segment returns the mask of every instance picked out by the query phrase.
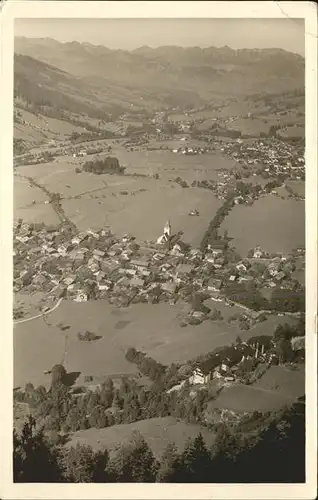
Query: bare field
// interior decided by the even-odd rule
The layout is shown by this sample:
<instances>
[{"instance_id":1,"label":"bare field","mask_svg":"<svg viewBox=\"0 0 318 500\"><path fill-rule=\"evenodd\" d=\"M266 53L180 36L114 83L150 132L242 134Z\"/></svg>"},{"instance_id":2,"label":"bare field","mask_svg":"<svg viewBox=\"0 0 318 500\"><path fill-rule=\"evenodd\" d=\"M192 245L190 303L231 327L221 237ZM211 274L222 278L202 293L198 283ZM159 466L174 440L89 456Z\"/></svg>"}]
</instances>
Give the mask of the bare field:
<instances>
[{"instance_id":1,"label":"bare field","mask_svg":"<svg viewBox=\"0 0 318 500\"><path fill-rule=\"evenodd\" d=\"M292 249L303 246L305 242L305 205L303 201L288 200L284 200L273 195L268 195L255 202L252 207L240 205L235 206L221 226L221 230L227 229L231 237L233 238L232 243L242 256L246 256L249 249L259 245L265 250L269 252L277 252L290 253Z\"/></svg>"},{"instance_id":2,"label":"bare field","mask_svg":"<svg viewBox=\"0 0 318 500\"><path fill-rule=\"evenodd\" d=\"M72 435L71 440L67 443L67 447L74 446L78 443L91 446L95 451L107 448L112 455L118 447L128 442L132 435L135 430L143 436L152 450L156 458L160 458L169 442L174 442L181 453L186 443L189 438L194 439L200 433L201 433L207 445L212 446L215 438L214 434L202 426L194 424L188 424L177 420L172 417L158 417L129 424L115 425L108 428L100 429L89 429L76 432Z\"/></svg>"},{"instance_id":3,"label":"bare field","mask_svg":"<svg viewBox=\"0 0 318 500\"><path fill-rule=\"evenodd\" d=\"M206 321L197 326L180 327L180 322L188 306L179 304L172 306L162 303L156 305L148 304L138 304L125 308L115 308L103 300L80 303L69 301L63 301L58 308L47 316L47 323L41 318L14 325L14 372L15 386L23 386L28 382L45 385L49 384L49 376L43 374L64 357L65 368L70 372L79 372L83 375L91 375L98 377L121 373L130 373L137 372L136 366L125 359L125 352L130 347L134 347L166 365L173 363L182 363L234 341L239 334L243 341L257 334L273 334L276 324L290 320L283 317L272 317L248 331L240 331L235 325L228 325L225 321L219 322ZM89 343L78 341L77 332L88 330L102 337L99 341ZM71 327L67 330L61 331L59 324ZM64 340L67 333L68 341Z\"/></svg>"}]
</instances>

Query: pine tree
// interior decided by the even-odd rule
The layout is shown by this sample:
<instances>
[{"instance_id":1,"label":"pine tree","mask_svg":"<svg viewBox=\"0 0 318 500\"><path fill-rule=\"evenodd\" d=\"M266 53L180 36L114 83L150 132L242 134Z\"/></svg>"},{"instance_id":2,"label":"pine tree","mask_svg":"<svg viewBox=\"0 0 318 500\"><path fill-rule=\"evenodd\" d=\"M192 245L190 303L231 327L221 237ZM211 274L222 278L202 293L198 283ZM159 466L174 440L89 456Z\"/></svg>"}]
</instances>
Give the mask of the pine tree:
<instances>
[{"instance_id":1,"label":"pine tree","mask_svg":"<svg viewBox=\"0 0 318 500\"><path fill-rule=\"evenodd\" d=\"M121 398L118 390L115 390L112 406L116 408L121 409L123 408L123 399Z\"/></svg>"},{"instance_id":2,"label":"pine tree","mask_svg":"<svg viewBox=\"0 0 318 500\"><path fill-rule=\"evenodd\" d=\"M205 445L201 432L193 441L189 440L186 445L185 449L181 456L180 482L210 482L211 463L212 463L210 454Z\"/></svg>"},{"instance_id":3,"label":"pine tree","mask_svg":"<svg viewBox=\"0 0 318 500\"><path fill-rule=\"evenodd\" d=\"M75 447L72 447L67 450L63 458L64 476L67 482L77 483L98 482L106 482L107 480L106 468L108 460L108 452L99 452L95 453L90 446L82 445L78 443Z\"/></svg>"},{"instance_id":4,"label":"pine tree","mask_svg":"<svg viewBox=\"0 0 318 500\"><path fill-rule=\"evenodd\" d=\"M23 428L20 437L14 430L13 437L13 466L14 482L57 482L61 481L61 469L59 465L59 449L51 447L46 440L42 430L36 430L36 424L33 417L29 417Z\"/></svg>"},{"instance_id":5,"label":"pine tree","mask_svg":"<svg viewBox=\"0 0 318 500\"><path fill-rule=\"evenodd\" d=\"M102 405L106 408L108 408L112 406L114 395L114 384L112 379L108 377L102 385L100 395L100 401Z\"/></svg>"},{"instance_id":6,"label":"pine tree","mask_svg":"<svg viewBox=\"0 0 318 500\"><path fill-rule=\"evenodd\" d=\"M132 438L128 444L122 446L115 457L111 461L109 467L113 480L120 482L154 482L155 478L155 460L152 452L145 440L139 433L134 433Z\"/></svg>"},{"instance_id":7,"label":"pine tree","mask_svg":"<svg viewBox=\"0 0 318 500\"><path fill-rule=\"evenodd\" d=\"M174 442L169 442L165 450L162 455L158 469L156 477L156 482L173 482L177 480L180 463L180 457L176 446Z\"/></svg>"}]
</instances>

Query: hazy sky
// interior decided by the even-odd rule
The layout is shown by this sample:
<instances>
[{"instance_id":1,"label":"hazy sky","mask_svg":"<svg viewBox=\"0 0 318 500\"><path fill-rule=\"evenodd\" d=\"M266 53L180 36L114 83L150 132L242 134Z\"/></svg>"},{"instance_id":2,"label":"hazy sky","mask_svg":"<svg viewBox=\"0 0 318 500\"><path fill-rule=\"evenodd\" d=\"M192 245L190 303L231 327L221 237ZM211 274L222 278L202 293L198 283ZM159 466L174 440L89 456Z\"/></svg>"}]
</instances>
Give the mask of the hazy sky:
<instances>
[{"instance_id":1,"label":"hazy sky","mask_svg":"<svg viewBox=\"0 0 318 500\"><path fill-rule=\"evenodd\" d=\"M195 46L207 47L212 46L220 47L226 45L233 48L280 48L303 55L305 50L304 24L303 20L289 19L174 19L17 19L15 23L15 35L30 37L47 37L56 39L63 42L70 41L88 42L97 45L102 45L114 49L126 49L130 50L145 45L156 47L164 45Z\"/></svg>"}]
</instances>

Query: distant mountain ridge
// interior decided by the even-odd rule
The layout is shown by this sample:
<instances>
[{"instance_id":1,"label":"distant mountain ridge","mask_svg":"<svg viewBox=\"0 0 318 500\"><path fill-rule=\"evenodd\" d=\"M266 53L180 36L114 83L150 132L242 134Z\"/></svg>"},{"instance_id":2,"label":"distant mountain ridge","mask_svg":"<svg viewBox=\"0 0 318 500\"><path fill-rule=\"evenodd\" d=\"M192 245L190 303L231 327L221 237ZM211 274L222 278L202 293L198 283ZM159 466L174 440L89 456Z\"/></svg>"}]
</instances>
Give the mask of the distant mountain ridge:
<instances>
[{"instance_id":1,"label":"distant mountain ridge","mask_svg":"<svg viewBox=\"0 0 318 500\"><path fill-rule=\"evenodd\" d=\"M232 95L246 95L263 91L271 93L282 92L304 87L304 79L305 61L300 55L288 52L282 49L233 49L228 47L216 48L185 47L167 46L152 48L145 46L130 51L124 50L113 50L103 46L77 42L59 42L48 38L34 39L16 37L15 42L15 53L26 55L56 67L88 82L120 84L133 89L153 89L193 92L200 99L209 99L215 93L222 93Z\"/></svg>"}]
</instances>

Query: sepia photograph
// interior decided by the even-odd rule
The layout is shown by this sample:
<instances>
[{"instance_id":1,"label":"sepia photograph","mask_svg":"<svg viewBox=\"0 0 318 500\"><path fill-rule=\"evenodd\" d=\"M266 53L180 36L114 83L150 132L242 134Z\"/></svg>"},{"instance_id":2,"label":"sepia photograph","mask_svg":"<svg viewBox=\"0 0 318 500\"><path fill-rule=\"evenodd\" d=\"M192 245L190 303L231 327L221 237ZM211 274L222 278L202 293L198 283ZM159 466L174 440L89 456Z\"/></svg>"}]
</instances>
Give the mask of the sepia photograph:
<instances>
[{"instance_id":1,"label":"sepia photograph","mask_svg":"<svg viewBox=\"0 0 318 500\"><path fill-rule=\"evenodd\" d=\"M99 483L306 484L306 379L307 359L314 368L313 349L307 350L308 331L315 335L306 299L308 190L306 58L306 27L304 15L290 18L277 9L277 17L183 17L175 2L174 17L77 17L77 7L69 17L16 17L13 21L13 160L12 281L13 378L12 483ZM317 277L312 266L312 281L317 289ZM317 290L311 296L317 303Z\"/></svg>"}]
</instances>

